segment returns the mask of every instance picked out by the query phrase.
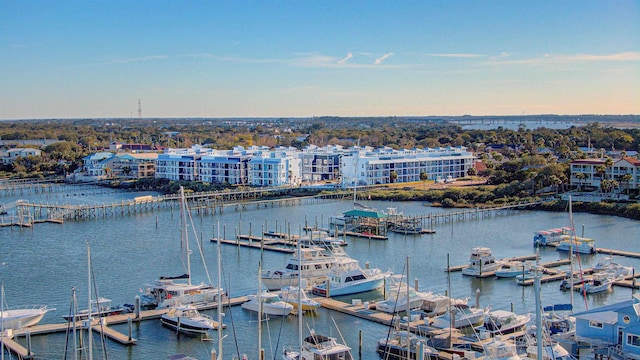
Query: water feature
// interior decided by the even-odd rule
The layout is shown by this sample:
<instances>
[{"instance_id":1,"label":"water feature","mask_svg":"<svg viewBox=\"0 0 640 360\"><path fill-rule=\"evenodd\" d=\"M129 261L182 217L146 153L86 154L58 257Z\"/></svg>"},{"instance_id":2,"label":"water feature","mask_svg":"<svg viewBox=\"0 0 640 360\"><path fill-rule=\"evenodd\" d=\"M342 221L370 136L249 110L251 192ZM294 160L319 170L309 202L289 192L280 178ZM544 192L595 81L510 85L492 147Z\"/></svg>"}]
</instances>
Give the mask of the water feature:
<instances>
[{"instance_id":1,"label":"water feature","mask_svg":"<svg viewBox=\"0 0 640 360\"><path fill-rule=\"evenodd\" d=\"M99 295L112 299L114 304L131 303L144 287L160 275L178 275L182 270L179 254L180 227L178 211L163 210L107 219L80 221L68 221L63 224L37 224L32 228L0 228L0 242L3 250L0 256L0 277L11 305L46 303L57 310L46 315L42 323L58 323L69 310L72 285L77 289L79 299L86 299L86 242L91 245L92 259ZM465 264L473 246L489 246L497 258L533 254L532 239L534 231L568 225L568 214L517 210L489 218L437 225L435 234L415 235L389 234L389 240L348 239L347 252L363 264L400 273L407 255L411 257L412 279L418 279L420 291L444 292L447 288L446 254L450 254L452 265ZM251 205L242 211L228 209L222 214L193 214L194 232L198 235L212 280L216 282L217 261L216 244L208 240L216 235L218 221L227 238L232 238L238 233L258 235L263 229L298 234L304 224L326 227L329 217L352 208L351 200L339 201L321 201L307 205L259 208ZM138 345L127 347L108 341L107 345L110 357L120 359L162 359L179 352L200 359L208 358L216 343L177 335L161 325L159 319L134 324L133 335L138 341ZM480 289L480 305L522 313L535 311L533 287L520 287L511 279L474 279L452 272L451 279L453 297L469 297L474 304L476 291ZM232 297L257 291L258 262L262 259L264 269L284 266L288 255L223 245L222 250L224 287ZM334 318L358 359L358 333L363 332L362 359L378 358L375 352L376 339L386 336L387 327L322 309L314 316L305 316L305 335L309 326L322 334L340 337L332 323ZM637 239L640 222L622 218L576 213L573 220L580 236L584 225L584 235L598 240L596 246L640 252L640 244ZM237 352L257 359L257 315L235 306L226 315L225 359ZM263 345L268 358L279 357L283 345L297 344L297 318L290 316L283 319L273 318L263 326ZM65 333L32 337L32 346L39 359L61 358L65 348ZM581 310L631 298L631 289L615 287L608 293L590 295L585 305L579 295L575 296L575 309ZM368 205L380 208L395 207L406 215L419 215L447 211L418 202L398 203L367 201ZM542 305L569 302L570 294L559 291L559 282L542 284ZM196 250L193 246L192 270L194 281L207 280ZM542 262L568 256L551 248L541 249ZM133 193L109 193L102 201L107 202L139 196ZM625 265L640 266L640 260L615 257L615 261ZM597 256L581 256L583 267L594 266ZM366 301L382 297L380 292L353 297ZM127 324L113 326L126 334ZM67 196L48 198L50 204ZM2 204L15 200L0 197ZM215 318L216 310L204 311Z\"/></svg>"}]
</instances>

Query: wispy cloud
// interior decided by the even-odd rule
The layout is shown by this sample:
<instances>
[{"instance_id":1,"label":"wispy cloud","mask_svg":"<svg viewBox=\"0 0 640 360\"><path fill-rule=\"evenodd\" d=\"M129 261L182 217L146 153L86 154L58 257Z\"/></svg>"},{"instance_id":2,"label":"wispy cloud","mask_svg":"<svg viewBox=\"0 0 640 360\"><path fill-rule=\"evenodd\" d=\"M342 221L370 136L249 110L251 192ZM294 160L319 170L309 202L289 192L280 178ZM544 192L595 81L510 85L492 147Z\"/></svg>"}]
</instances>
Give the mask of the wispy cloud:
<instances>
[{"instance_id":1,"label":"wispy cloud","mask_svg":"<svg viewBox=\"0 0 640 360\"><path fill-rule=\"evenodd\" d=\"M161 60L169 58L168 56L164 55L151 55L149 56L140 57L134 58L125 58L108 61L105 63L118 64L123 64L130 63L143 62L157 60Z\"/></svg>"},{"instance_id":2,"label":"wispy cloud","mask_svg":"<svg viewBox=\"0 0 640 360\"><path fill-rule=\"evenodd\" d=\"M375 60L373 64L375 65L379 65L382 64L383 61L390 57L394 55L394 53L387 53L383 55Z\"/></svg>"},{"instance_id":3,"label":"wispy cloud","mask_svg":"<svg viewBox=\"0 0 640 360\"><path fill-rule=\"evenodd\" d=\"M485 57L485 55L468 53L434 53L432 54L428 54L429 56L436 57L457 58L478 58Z\"/></svg>"},{"instance_id":4,"label":"wispy cloud","mask_svg":"<svg viewBox=\"0 0 640 360\"><path fill-rule=\"evenodd\" d=\"M603 54L545 54L541 56L531 58L519 59L512 59L508 57L499 57L491 58L491 63L503 65L523 65L540 66L554 64L568 64L592 62L631 62L640 61L640 52L623 52L625 53Z\"/></svg>"},{"instance_id":5,"label":"wispy cloud","mask_svg":"<svg viewBox=\"0 0 640 360\"><path fill-rule=\"evenodd\" d=\"M350 59L353 58L353 55L350 51L346 56L338 61L338 64L342 64L346 62Z\"/></svg>"}]
</instances>

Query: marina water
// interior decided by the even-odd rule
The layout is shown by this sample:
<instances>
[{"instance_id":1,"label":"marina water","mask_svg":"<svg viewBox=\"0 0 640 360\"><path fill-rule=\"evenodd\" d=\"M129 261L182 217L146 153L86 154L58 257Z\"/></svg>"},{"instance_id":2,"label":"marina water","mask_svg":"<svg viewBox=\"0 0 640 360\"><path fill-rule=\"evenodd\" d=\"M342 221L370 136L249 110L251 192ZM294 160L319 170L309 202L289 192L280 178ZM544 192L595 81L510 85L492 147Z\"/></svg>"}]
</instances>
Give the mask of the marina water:
<instances>
[{"instance_id":1,"label":"marina water","mask_svg":"<svg viewBox=\"0 0 640 360\"><path fill-rule=\"evenodd\" d=\"M178 275L184 272L181 258L179 214L177 208L102 219L67 221L63 224L37 224L32 228L0 227L0 279L5 285L6 305L46 304L57 309L46 315L41 324L62 322L62 316L69 313L72 286L76 288L80 308L86 308L87 274L86 243L91 245L93 272L99 295L113 300L113 304L133 303L136 295L161 275ZM452 266L466 263L472 246L489 246L497 258L535 254L531 239L535 231L570 225L568 213L513 210L481 219L441 223L434 226L435 234L405 235L390 233L388 241L348 238L347 253L364 264L402 274L406 256L410 258L411 280L417 279L420 291L444 293L447 289L447 253ZM217 282L217 245L209 240L219 233L229 239L240 233L258 235L262 230L298 234L304 225L326 227L329 217L351 209L351 201L322 201L293 206L263 206L247 205L243 210L228 208L222 213L192 214L194 228L189 233L193 253L191 260L194 281L207 281L200 257L194 245L197 236L213 283ZM177 334L161 325L158 318L133 324L133 335L138 345L126 346L107 340L106 345L110 359L163 359L180 352L198 359L208 359L217 345L217 332L212 333L213 341L206 341ZM463 276L459 273L451 273L451 292L454 297L470 297L470 305L475 303L477 289L481 306L514 311L520 313L535 312L534 288L517 286L513 279L477 279ZM304 316L305 336L312 328L318 333L345 339L356 359L376 359L376 341L387 334L388 327L321 308L317 314ZM231 297L257 292L258 265L262 259L264 269L281 268L290 255L222 244L223 286ZM576 213L574 219L577 234L596 239L598 247L640 252L640 222L623 218ZM225 313L224 359L241 354L257 360L257 315L235 306ZM292 315L284 318L273 317L263 325L263 345L267 359L280 358L282 346L297 344L297 318ZM109 203L148 194L119 192L110 190L99 193L49 194L45 198L32 196L32 202L61 203ZM32 348L38 359L61 359L65 351L66 342L64 332L42 336L32 336ZM611 292L588 295L586 303L578 293L574 293L574 307L578 311L628 299L632 296L632 289L615 287ZM449 211L420 202L388 202L366 201L368 205L382 209L393 207L406 215L421 215ZM541 285L542 306L570 302L570 292L560 292L558 281ZM545 262L568 257L552 248L542 248L540 261ZM382 291L356 295L341 299L348 302L353 298L368 301L381 300ZM592 267L601 255L580 255L582 267ZM614 257L614 261L639 268L640 259ZM122 333L128 333L127 324L111 325ZM359 333L362 333L362 354L358 353ZM0 203L10 203L18 198L3 197ZM216 318L216 310L203 311ZM25 338L17 338L20 343L25 344Z\"/></svg>"}]
</instances>

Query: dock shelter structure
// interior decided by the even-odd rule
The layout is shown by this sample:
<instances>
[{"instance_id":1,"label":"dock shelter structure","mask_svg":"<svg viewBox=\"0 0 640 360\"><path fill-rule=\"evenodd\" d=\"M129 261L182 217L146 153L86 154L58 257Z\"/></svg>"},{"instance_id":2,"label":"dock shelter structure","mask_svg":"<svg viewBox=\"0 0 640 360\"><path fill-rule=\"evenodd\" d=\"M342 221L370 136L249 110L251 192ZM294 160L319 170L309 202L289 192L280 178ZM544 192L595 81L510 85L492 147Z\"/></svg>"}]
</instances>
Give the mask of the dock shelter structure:
<instances>
[{"instance_id":1,"label":"dock shelter structure","mask_svg":"<svg viewBox=\"0 0 640 360\"><path fill-rule=\"evenodd\" d=\"M388 215L382 212L373 210L353 209L342 214L346 219L345 223L349 230L358 233L382 236L387 236L387 219Z\"/></svg>"}]
</instances>

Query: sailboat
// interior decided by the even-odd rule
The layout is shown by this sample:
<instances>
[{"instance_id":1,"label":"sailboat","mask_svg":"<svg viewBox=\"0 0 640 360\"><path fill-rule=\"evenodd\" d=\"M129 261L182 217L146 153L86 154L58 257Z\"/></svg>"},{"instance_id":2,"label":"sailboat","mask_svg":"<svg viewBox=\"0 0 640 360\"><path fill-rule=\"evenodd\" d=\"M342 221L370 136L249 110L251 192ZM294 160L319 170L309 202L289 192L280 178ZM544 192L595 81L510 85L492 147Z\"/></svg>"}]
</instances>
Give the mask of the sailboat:
<instances>
[{"instance_id":1,"label":"sailboat","mask_svg":"<svg viewBox=\"0 0 640 360\"><path fill-rule=\"evenodd\" d=\"M297 308L298 322L298 338L299 342L298 349L292 349L290 346L283 349L282 360L308 360L325 359L348 360L352 360L351 348L346 345L339 343L336 338L318 335L312 329L310 336L303 339L302 330L302 317L303 313L302 296L302 289L298 287L298 304ZM299 256L302 249L299 242L297 249Z\"/></svg>"},{"instance_id":2,"label":"sailboat","mask_svg":"<svg viewBox=\"0 0 640 360\"><path fill-rule=\"evenodd\" d=\"M191 279L191 272L190 253L187 226L187 218L191 221L191 216L186 201L184 193L184 189L181 185L179 192L180 196L181 232L181 243L186 261L186 273L178 276L162 276L152 285L148 286L146 293L141 296L141 306L148 307L165 308L180 304L203 304L218 301L218 297L222 292L218 288L211 285L207 268L204 266L209 283L192 284ZM204 264L204 258L202 255L201 258Z\"/></svg>"},{"instance_id":3,"label":"sailboat","mask_svg":"<svg viewBox=\"0 0 640 360\"><path fill-rule=\"evenodd\" d=\"M439 358L437 350L431 347L426 345L426 339L421 339L416 335L411 333L411 302L404 301L404 309L407 313L406 330L394 329L390 328L387 336L378 340L376 350L382 359L388 360L431 359L435 360ZM405 299L409 299L412 291L415 292L408 284L409 272L409 256L406 259L406 275L407 281L406 286L398 288L396 291L405 292ZM390 313L396 313L395 309Z\"/></svg>"}]
</instances>

